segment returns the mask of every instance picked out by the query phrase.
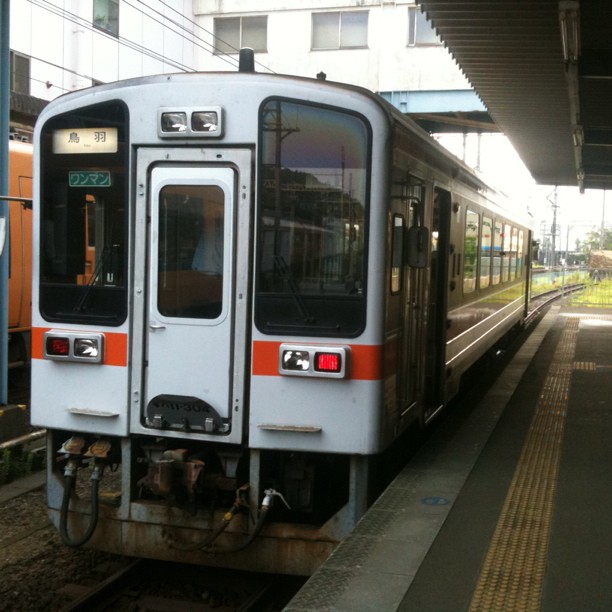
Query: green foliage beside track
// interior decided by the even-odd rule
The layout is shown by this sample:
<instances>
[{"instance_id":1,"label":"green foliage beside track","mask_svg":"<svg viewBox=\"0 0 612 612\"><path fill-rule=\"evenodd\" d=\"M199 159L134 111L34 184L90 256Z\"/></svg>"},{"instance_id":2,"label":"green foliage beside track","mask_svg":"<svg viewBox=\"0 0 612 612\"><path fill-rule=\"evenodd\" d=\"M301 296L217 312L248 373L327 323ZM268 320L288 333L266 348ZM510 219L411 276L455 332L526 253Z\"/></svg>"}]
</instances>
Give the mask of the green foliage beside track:
<instances>
[{"instance_id":1,"label":"green foliage beside track","mask_svg":"<svg viewBox=\"0 0 612 612\"><path fill-rule=\"evenodd\" d=\"M40 466L35 466L35 454L30 451L23 451L19 448L13 449L4 449L0 458L0 485L7 483L32 473L36 469L40 469Z\"/></svg>"},{"instance_id":2,"label":"green foliage beside track","mask_svg":"<svg viewBox=\"0 0 612 612\"><path fill-rule=\"evenodd\" d=\"M572 306L580 306L598 308L612 308L612 278L605 278L599 281L591 280L587 285L584 291L571 295L568 302Z\"/></svg>"}]
</instances>

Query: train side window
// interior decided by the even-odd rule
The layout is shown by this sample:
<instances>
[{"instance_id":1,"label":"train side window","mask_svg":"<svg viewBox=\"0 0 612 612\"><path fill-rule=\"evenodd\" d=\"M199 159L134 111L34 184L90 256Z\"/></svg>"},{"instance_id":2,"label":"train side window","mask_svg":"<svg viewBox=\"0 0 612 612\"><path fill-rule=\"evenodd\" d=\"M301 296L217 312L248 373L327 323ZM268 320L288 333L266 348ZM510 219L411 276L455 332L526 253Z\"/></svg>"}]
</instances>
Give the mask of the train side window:
<instances>
[{"instance_id":1,"label":"train side window","mask_svg":"<svg viewBox=\"0 0 612 612\"><path fill-rule=\"evenodd\" d=\"M502 233L503 238L502 257L501 271L502 283L508 281L510 277L510 265L511 259L510 255L511 247L511 226L508 224L504 224L503 235Z\"/></svg>"},{"instance_id":2,"label":"train side window","mask_svg":"<svg viewBox=\"0 0 612 612\"><path fill-rule=\"evenodd\" d=\"M403 261L404 247L405 225L404 217L400 215L394 215L393 219L392 242L391 284L391 293L395 294L400 292L402 287L402 277Z\"/></svg>"},{"instance_id":3,"label":"train side window","mask_svg":"<svg viewBox=\"0 0 612 612\"><path fill-rule=\"evenodd\" d=\"M466 220L464 242L463 275L463 293L470 293L476 290L477 267L478 249L479 227L480 218L478 213L468 210L466 214Z\"/></svg>"},{"instance_id":4,"label":"train side window","mask_svg":"<svg viewBox=\"0 0 612 612\"><path fill-rule=\"evenodd\" d=\"M510 278L512 279L516 278L518 273L517 266L518 244L518 230L516 227L512 227L511 232L510 260L509 262L510 270Z\"/></svg>"},{"instance_id":5,"label":"train side window","mask_svg":"<svg viewBox=\"0 0 612 612\"><path fill-rule=\"evenodd\" d=\"M518 243L517 262L517 266L516 270L517 278L519 278L522 276L523 268L523 263L524 235L523 230L520 230L518 234Z\"/></svg>"},{"instance_id":6,"label":"train side window","mask_svg":"<svg viewBox=\"0 0 612 612\"><path fill-rule=\"evenodd\" d=\"M493 230L491 219L483 215L481 235L480 262L480 289L484 289L490 287L492 256L491 258Z\"/></svg>"},{"instance_id":7,"label":"train side window","mask_svg":"<svg viewBox=\"0 0 612 612\"><path fill-rule=\"evenodd\" d=\"M501 282L502 248L502 223L496 221L494 225L493 244L492 273L492 284L497 285Z\"/></svg>"}]
</instances>

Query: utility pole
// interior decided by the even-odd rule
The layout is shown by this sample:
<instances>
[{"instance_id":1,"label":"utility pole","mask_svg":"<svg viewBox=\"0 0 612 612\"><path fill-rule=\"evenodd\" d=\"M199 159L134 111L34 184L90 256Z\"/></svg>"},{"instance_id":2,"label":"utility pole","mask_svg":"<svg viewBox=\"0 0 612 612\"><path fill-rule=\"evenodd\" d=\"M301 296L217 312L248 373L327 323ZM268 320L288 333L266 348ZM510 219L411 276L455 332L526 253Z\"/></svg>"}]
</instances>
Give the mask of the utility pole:
<instances>
[{"instance_id":1,"label":"utility pole","mask_svg":"<svg viewBox=\"0 0 612 612\"><path fill-rule=\"evenodd\" d=\"M553 211L553 219L551 229L551 237L552 249L550 265L552 267L554 267L556 263L556 238L559 230L557 224L557 212L559 207L557 203L557 188L555 185L554 191L546 198L551 204ZM550 195L554 196L553 200L550 199Z\"/></svg>"}]
</instances>

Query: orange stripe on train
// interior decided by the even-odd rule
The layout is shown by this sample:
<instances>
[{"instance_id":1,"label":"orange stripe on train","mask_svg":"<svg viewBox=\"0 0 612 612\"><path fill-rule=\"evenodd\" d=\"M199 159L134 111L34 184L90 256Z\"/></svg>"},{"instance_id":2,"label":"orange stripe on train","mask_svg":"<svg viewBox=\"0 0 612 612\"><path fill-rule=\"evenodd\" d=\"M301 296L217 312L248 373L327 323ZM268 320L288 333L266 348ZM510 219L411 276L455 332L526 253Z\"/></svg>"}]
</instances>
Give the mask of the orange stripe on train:
<instances>
[{"instance_id":1,"label":"orange stripe on train","mask_svg":"<svg viewBox=\"0 0 612 612\"><path fill-rule=\"evenodd\" d=\"M112 332L102 332L105 339L105 351L104 364L122 367L126 367L128 362L128 334ZM36 327L32 329L32 359L44 359L44 334L52 329L61 333L62 329L52 328L40 328Z\"/></svg>"},{"instance_id":2,"label":"orange stripe on train","mask_svg":"<svg viewBox=\"0 0 612 612\"><path fill-rule=\"evenodd\" d=\"M383 378L383 370L382 361L383 347L378 345L351 345L351 371L350 378L356 380L379 380ZM273 341L253 341L253 364L252 371L253 375L266 376L279 376L279 351L281 342Z\"/></svg>"}]
</instances>

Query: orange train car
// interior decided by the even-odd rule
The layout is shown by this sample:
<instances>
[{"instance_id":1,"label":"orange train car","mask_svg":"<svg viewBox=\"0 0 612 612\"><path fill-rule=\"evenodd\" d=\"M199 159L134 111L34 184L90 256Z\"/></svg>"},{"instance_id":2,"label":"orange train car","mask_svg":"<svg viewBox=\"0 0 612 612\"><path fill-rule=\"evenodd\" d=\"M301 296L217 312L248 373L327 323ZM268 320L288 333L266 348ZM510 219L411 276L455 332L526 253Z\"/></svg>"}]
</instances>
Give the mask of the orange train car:
<instances>
[{"instance_id":1,"label":"orange train car","mask_svg":"<svg viewBox=\"0 0 612 612\"><path fill-rule=\"evenodd\" d=\"M9 201L10 217L10 261L8 293L9 297L8 323L9 331L9 343L8 360L9 368L23 367L29 364L30 357L31 315L32 289L31 283L32 273L32 166L33 148L32 144L13 140L9 140L9 197L14 198L24 198L24 201L14 200Z\"/></svg>"}]
</instances>

